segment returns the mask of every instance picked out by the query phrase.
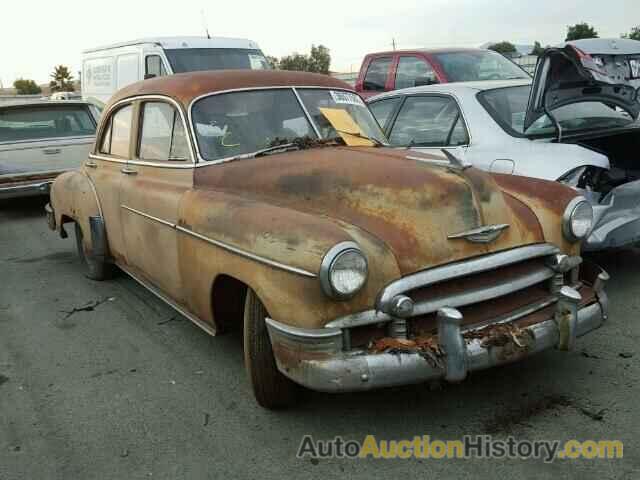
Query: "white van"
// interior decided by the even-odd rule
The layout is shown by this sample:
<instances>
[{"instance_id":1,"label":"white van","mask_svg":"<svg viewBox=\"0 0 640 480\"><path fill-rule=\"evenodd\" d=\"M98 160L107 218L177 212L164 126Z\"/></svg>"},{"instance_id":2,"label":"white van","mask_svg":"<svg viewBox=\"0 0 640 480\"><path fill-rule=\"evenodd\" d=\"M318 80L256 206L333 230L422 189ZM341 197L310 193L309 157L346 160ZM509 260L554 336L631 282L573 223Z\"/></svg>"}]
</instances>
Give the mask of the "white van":
<instances>
[{"instance_id":1,"label":"white van","mask_svg":"<svg viewBox=\"0 0 640 480\"><path fill-rule=\"evenodd\" d=\"M130 41L83 51L82 82L82 98L102 107L116 91L129 84L152 77L192 71L231 69L271 69L268 62L257 43L247 39L215 37L158 37Z\"/></svg>"}]
</instances>

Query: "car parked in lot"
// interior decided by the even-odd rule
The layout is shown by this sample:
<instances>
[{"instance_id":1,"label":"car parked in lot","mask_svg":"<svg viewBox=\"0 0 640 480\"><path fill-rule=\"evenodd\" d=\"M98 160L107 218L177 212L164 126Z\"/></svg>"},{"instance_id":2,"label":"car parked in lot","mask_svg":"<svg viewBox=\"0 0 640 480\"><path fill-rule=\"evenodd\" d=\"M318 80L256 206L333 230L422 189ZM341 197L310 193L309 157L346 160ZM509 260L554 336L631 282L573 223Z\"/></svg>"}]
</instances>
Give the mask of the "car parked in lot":
<instances>
[{"instance_id":1,"label":"car parked in lot","mask_svg":"<svg viewBox=\"0 0 640 480\"><path fill-rule=\"evenodd\" d=\"M593 39L585 39L570 41L565 44L573 45L582 51L587 52L601 68L611 76L615 77L617 76L622 80L628 80L631 85L637 88L640 88L640 41L631 39L611 38L595 38Z\"/></svg>"},{"instance_id":2,"label":"car parked in lot","mask_svg":"<svg viewBox=\"0 0 640 480\"><path fill-rule=\"evenodd\" d=\"M94 141L96 122L95 110L88 103L77 101L53 101L40 100L15 103L0 103L0 199L48 194L50 185L56 176L66 171L79 167L86 158Z\"/></svg>"},{"instance_id":3,"label":"car parked in lot","mask_svg":"<svg viewBox=\"0 0 640 480\"><path fill-rule=\"evenodd\" d=\"M105 279L114 263L210 334L243 326L245 364L258 402L265 407L280 407L292 403L299 385L321 391L338 392L422 382L432 379L463 380L469 372L515 361L548 348L571 349L576 338L600 326L607 316L606 273L579 257L580 241L591 230L591 206L572 189L555 182L487 173L461 164L457 159L384 148L384 136L361 98L344 83L331 77L298 72L232 71L183 74L136 83L118 92L103 112L94 148L81 168L56 179L47 208L49 225L64 237L70 225L75 230L78 250L90 278Z\"/></svg>"},{"instance_id":4,"label":"car parked in lot","mask_svg":"<svg viewBox=\"0 0 640 480\"><path fill-rule=\"evenodd\" d=\"M585 53L568 46L563 49L549 49L539 62L534 81L518 80L495 82L472 82L413 88L369 98L369 106L379 122L384 128L392 145L423 151L448 149L470 164L492 172L520 175L558 181L570 186L590 201L594 211L595 225L584 245L585 250L593 250L632 245L640 241L640 170L637 153L640 149L640 126L635 120L640 109L635 88L627 82L629 76L615 77L605 72Z\"/></svg>"},{"instance_id":5,"label":"car parked in lot","mask_svg":"<svg viewBox=\"0 0 640 480\"><path fill-rule=\"evenodd\" d=\"M406 50L372 53L365 56L356 83L356 89L364 98L387 91L412 87L452 82L519 79L529 79L530 75L517 65L502 55L491 50L464 48L449 48L445 49L428 49Z\"/></svg>"}]
</instances>

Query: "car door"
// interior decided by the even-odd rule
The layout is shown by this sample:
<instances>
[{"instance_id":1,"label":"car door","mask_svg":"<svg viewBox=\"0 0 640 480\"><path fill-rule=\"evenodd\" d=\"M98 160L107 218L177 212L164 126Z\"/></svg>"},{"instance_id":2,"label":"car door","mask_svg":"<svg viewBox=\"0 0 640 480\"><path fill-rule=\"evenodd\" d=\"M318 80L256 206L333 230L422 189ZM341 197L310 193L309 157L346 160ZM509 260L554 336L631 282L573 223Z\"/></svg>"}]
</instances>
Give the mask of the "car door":
<instances>
[{"instance_id":1,"label":"car door","mask_svg":"<svg viewBox=\"0 0 640 480\"><path fill-rule=\"evenodd\" d=\"M372 58L367 66L362 85L362 95L365 97L389 90L388 86L390 75L394 62L394 58L391 54L390 56L376 57Z\"/></svg>"},{"instance_id":2,"label":"car door","mask_svg":"<svg viewBox=\"0 0 640 480\"><path fill-rule=\"evenodd\" d=\"M101 125L98 135L96 151L90 155L83 168L94 186L106 227L109 250L114 259L121 264L125 259L125 247L122 233L120 199L120 187L131 151L132 125L134 105L129 102L122 102L105 114L105 120Z\"/></svg>"},{"instance_id":3,"label":"car door","mask_svg":"<svg viewBox=\"0 0 640 480\"><path fill-rule=\"evenodd\" d=\"M121 210L127 266L133 274L142 277L179 303L183 300L182 282L179 265L177 231L175 227L179 222L180 203L185 192L193 187L193 159L189 145L184 118L178 106L167 98L151 97L139 101L136 114L137 124L132 160L127 163L127 173L123 176L121 188Z\"/></svg>"},{"instance_id":4,"label":"car door","mask_svg":"<svg viewBox=\"0 0 640 480\"><path fill-rule=\"evenodd\" d=\"M410 147L417 150L439 150L444 149L458 151L462 156L470 141L466 125L457 102L452 96L440 94L429 95L415 95L400 97L391 97L372 103L370 107L375 116L378 115L384 123L385 132L392 146L403 147ZM401 104L397 99L402 97Z\"/></svg>"}]
</instances>

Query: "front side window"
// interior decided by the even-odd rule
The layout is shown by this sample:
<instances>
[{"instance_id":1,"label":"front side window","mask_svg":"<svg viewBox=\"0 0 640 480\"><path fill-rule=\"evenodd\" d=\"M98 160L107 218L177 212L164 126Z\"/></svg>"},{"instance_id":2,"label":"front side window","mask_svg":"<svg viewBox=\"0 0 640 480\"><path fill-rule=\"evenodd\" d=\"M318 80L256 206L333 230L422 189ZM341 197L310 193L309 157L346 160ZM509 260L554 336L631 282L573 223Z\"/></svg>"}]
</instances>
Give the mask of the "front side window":
<instances>
[{"instance_id":1,"label":"front side window","mask_svg":"<svg viewBox=\"0 0 640 480\"><path fill-rule=\"evenodd\" d=\"M392 57L382 57L371 60L365 76L363 86L364 90L375 91L384 91L388 75L392 62Z\"/></svg>"},{"instance_id":2,"label":"front side window","mask_svg":"<svg viewBox=\"0 0 640 480\"><path fill-rule=\"evenodd\" d=\"M270 65L262 52L256 49L224 48L183 48L179 49L164 49L165 53L174 73L210 70L243 69L260 70L271 69Z\"/></svg>"},{"instance_id":3,"label":"front side window","mask_svg":"<svg viewBox=\"0 0 640 480\"><path fill-rule=\"evenodd\" d=\"M452 147L468 144L468 135L456 101L450 97L440 96L409 96L405 101L392 127L389 137L390 143L395 146L436 147Z\"/></svg>"},{"instance_id":4,"label":"front side window","mask_svg":"<svg viewBox=\"0 0 640 480\"><path fill-rule=\"evenodd\" d=\"M310 123L301 104L291 88L234 92L205 97L194 104L192 114L200 155L206 160L214 160L255 153L261 150L283 144L317 139L314 127L319 131L322 140L334 140L338 143L344 143L349 139L373 143L384 140L384 136L372 115L360 97L352 92L325 89L301 88L297 91L314 124ZM372 137L374 142L368 142L365 137Z\"/></svg>"},{"instance_id":5,"label":"front side window","mask_svg":"<svg viewBox=\"0 0 640 480\"><path fill-rule=\"evenodd\" d=\"M396 72L395 88L400 89L418 86L435 84L438 83L434 70L424 59L414 56L401 56L399 60Z\"/></svg>"},{"instance_id":6,"label":"front side window","mask_svg":"<svg viewBox=\"0 0 640 480\"><path fill-rule=\"evenodd\" d=\"M131 104L121 108L111 115L107 129L103 135L101 144L100 153L108 154L124 158L129 157L129 149L131 132L132 112L133 110Z\"/></svg>"},{"instance_id":7,"label":"front side window","mask_svg":"<svg viewBox=\"0 0 640 480\"><path fill-rule=\"evenodd\" d=\"M513 62L496 52L485 50L480 50L476 51L464 51L432 54L440 65L446 76L449 82L496 80L525 79L531 78L528 74Z\"/></svg>"},{"instance_id":8,"label":"front side window","mask_svg":"<svg viewBox=\"0 0 640 480\"><path fill-rule=\"evenodd\" d=\"M54 106L26 106L6 108L0 111L0 142L6 142L66 137L94 135L96 128L95 123L87 109L81 105L58 105Z\"/></svg>"},{"instance_id":9,"label":"front side window","mask_svg":"<svg viewBox=\"0 0 640 480\"><path fill-rule=\"evenodd\" d=\"M539 118L524 132L524 120L531 89L530 85L519 86L488 90L479 93L478 98L486 110L507 133L516 136L524 135L551 136L556 134L556 129L550 118L546 114ZM564 133L607 128L623 127L633 123L632 119L627 115L601 102L586 101L563 106L553 110L552 114L561 126Z\"/></svg>"},{"instance_id":10,"label":"front side window","mask_svg":"<svg viewBox=\"0 0 640 480\"><path fill-rule=\"evenodd\" d=\"M395 110L397 106L402 99L402 97L395 97L382 100L369 104L369 108L378 122L379 125L384 129L389 121L392 114Z\"/></svg>"},{"instance_id":11,"label":"front side window","mask_svg":"<svg viewBox=\"0 0 640 480\"><path fill-rule=\"evenodd\" d=\"M142 118L138 157L143 160L166 161L185 160L189 159L189 154L186 134L179 114L176 109L167 103L161 102L145 102L142 108Z\"/></svg>"},{"instance_id":12,"label":"front side window","mask_svg":"<svg viewBox=\"0 0 640 480\"><path fill-rule=\"evenodd\" d=\"M145 78L149 78L165 76L167 75L162 59L159 55L148 55L145 60Z\"/></svg>"}]
</instances>

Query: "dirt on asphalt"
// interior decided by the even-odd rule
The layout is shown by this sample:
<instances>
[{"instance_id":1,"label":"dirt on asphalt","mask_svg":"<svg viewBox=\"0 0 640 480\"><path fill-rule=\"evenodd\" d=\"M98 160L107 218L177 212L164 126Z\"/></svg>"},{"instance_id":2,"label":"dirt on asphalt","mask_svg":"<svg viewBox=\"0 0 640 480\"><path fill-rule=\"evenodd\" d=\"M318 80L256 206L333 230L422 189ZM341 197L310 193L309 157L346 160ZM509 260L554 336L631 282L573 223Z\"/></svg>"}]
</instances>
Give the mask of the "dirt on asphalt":
<instances>
[{"instance_id":1,"label":"dirt on asphalt","mask_svg":"<svg viewBox=\"0 0 640 480\"><path fill-rule=\"evenodd\" d=\"M0 480L34 479L319 478L436 478L553 479L561 478L640 479L638 387L640 327L640 250L630 249L592 256L609 272L610 321L601 329L579 340L575 352L549 351L520 363L475 374L462 384L437 387L422 385L353 394L332 395L308 392L298 409L276 412L266 411L255 404L242 364L242 344L238 333L212 338L123 274L105 283L84 279L72 239L62 240L47 229L42 209L44 200L22 200L0 203ZM294 457L305 434L322 441L338 436L361 442L370 433L381 439L406 439L429 434L434 439L457 439L465 435L491 435L521 439L621 439L625 444L623 460L500 460L459 459L453 460L313 460Z\"/></svg>"}]
</instances>

